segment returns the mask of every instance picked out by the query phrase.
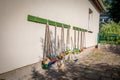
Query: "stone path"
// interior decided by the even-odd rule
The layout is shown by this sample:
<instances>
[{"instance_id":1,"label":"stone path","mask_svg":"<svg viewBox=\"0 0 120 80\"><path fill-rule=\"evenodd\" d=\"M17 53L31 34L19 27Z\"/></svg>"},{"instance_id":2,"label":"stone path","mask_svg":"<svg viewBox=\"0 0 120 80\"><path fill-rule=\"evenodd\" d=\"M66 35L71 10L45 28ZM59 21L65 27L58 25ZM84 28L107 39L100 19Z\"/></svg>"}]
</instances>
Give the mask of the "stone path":
<instances>
[{"instance_id":1,"label":"stone path","mask_svg":"<svg viewBox=\"0 0 120 80\"><path fill-rule=\"evenodd\" d=\"M120 80L120 55L109 52L104 52L106 51L102 52L102 51L97 49L93 49L90 53L91 54L88 54L79 59L79 62L75 64L74 63L68 64L66 70L64 71L59 71L59 72L55 70L46 70L44 74L40 74L38 71L34 70L33 71L33 80Z\"/></svg>"}]
</instances>

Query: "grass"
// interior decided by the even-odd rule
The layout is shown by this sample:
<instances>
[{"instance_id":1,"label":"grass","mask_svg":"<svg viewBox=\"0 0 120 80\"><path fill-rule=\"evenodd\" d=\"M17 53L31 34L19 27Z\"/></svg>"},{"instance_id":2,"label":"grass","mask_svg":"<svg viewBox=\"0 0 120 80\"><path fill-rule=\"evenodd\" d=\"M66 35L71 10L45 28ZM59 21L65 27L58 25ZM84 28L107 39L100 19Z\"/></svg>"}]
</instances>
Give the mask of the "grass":
<instances>
[{"instance_id":1,"label":"grass","mask_svg":"<svg viewBox=\"0 0 120 80\"><path fill-rule=\"evenodd\" d=\"M107 41L104 40L99 42L101 44L120 44L120 40L114 41Z\"/></svg>"},{"instance_id":2,"label":"grass","mask_svg":"<svg viewBox=\"0 0 120 80\"><path fill-rule=\"evenodd\" d=\"M93 53L93 54L89 56L92 58L100 58L100 59L104 57L105 55L102 53Z\"/></svg>"}]
</instances>

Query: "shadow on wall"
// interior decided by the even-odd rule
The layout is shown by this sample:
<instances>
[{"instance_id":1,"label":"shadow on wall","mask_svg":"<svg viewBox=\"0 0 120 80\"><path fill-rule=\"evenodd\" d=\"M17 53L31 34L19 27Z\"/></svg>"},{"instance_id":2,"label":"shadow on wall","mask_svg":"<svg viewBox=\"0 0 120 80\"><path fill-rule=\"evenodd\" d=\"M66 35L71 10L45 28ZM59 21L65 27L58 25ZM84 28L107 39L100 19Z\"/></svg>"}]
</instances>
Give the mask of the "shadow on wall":
<instances>
[{"instance_id":1,"label":"shadow on wall","mask_svg":"<svg viewBox=\"0 0 120 80\"><path fill-rule=\"evenodd\" d=\"M45 57L49 57L54 55L58 55L55 53L60 51L58 51L60 47L60 41L62 40L57 39L57 43L54 37L53 39L54 34L53 36L53 34L51 30L50 34L46 34L44 35L48 38L42 39L44 38L40 38L40 42L42 43L41 47L42 45L43 55Z\"/></svg>"},{"instance_id":2,"label":"shadow on wall","mask_svg":"<svg viewBox=\"0 0 120 80\"><path fill-rule=\"evenodd\" d=\"M39 72L34 69L33 72L32 76L34 77L31 77L35 80L120 80L120 66L116 65L114 66L102 63L101 64L97 64L88 66L80 64L72 65L73 66L68 65L68 68L64 71L60 71L58 72L54 70L46 70L46 71L45 75L40 74Z\"/></svg>"},{"instance_id":3,"label":"shadow on wall","mask_svg":"<svg viewBox=\"0 0 120 80\"><path fill-rule=\"evenodd\" d=\"M54 32L49 30L49 26L46 26L47 31L46 29L45 32L45 38L43 39L44 38L40 38L40 43L42 43L41 47L42 46L43 53L43 57L51 57L52 56L53 57L59 55L61 52L66 50L68 46L68 45L67 41L65 45L65 40L64 40L66 36L62 33L58 33L61 35L57 35L56 33L56 36ZM64 31L66 30L62 31L62 27L61 30L62 32L66 32ZM68 39L68 34L67 37Z\"/></svg>"}]
</instances>

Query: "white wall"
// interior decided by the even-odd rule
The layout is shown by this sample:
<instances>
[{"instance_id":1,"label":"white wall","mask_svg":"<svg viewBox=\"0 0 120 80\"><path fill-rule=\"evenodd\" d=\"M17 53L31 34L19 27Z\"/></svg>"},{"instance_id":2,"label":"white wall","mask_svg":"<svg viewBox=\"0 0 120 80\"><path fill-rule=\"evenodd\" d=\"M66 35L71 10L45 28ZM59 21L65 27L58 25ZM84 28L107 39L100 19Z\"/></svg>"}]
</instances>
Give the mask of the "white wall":
<instances>
[{"instance_id":1,"label":"white wall","mask_svg":"<svg viewBox=\"0 0 120 80\"><path fill-rule=\"evenodd\" d=\"M96 44L96 40L98 29L98 22L99 14L94 8L88 1L89 0L0 0L0 73L3 73L17 68L31 64L39 61L39 55L42 60L43 52L41 39L44 39L44 35L45 31L44 32L45 26L46 25L27 21L27 15L29 14L40 17L44 18L49 19L60 22L65 23L76 26L80 26L82 28L86 28L87 30L88 22L88 11L89 7L93 9L95 16L94 15L94 20L93 33L87 33L87 44L86 46L88 47Z\"/></svg>"},{"instance_id":2,"label":"white wall","mask_svg":"<svg viewBox=\"0 0 120 80\"><path fill-rule=\"evenodd\" d=\"M87 47L94 46L97 44L97 38L99 30L99 19L100 13L96 7L90 2L88 4L88 8L89 8L93 11L92 15L92 19L91 24L88 28L88 30L93 31L93 33L86 33L86 42L85 46Z\"/></svg>"}]
</instances>

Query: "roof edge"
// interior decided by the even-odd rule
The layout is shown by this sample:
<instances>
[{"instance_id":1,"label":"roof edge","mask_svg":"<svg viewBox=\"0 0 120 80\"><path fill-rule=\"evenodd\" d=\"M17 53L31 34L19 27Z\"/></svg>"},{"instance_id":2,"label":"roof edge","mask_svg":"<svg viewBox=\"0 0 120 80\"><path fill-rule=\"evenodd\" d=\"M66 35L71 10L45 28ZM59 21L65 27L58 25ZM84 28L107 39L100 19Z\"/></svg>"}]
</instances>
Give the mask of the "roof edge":
<instances>
[{"instance_id":1,"label":"roof edge","mask_svg":"<svg viewBox=\"0 0 120 80\"><path fill-rule=\"evenodd\" d=\"M98 0L101 5L104 11L105 9L106 11L106 9L102 1L103 0Z\"/></svg>"},{"instance_id":2,"label":"roof edge","mask_svg":"<svg viewBox=\"0 0 120 80\"><path fill-rule=\"evenodd\" d=\"M99 10L101 12L105 10L105 8L102 1L100 0L92 0L92 1Z\"/></svg>"}]
</instances>

